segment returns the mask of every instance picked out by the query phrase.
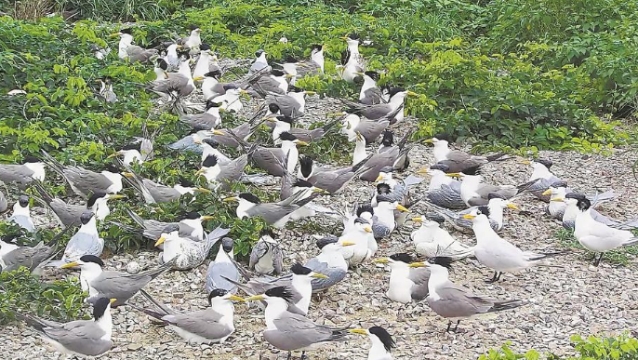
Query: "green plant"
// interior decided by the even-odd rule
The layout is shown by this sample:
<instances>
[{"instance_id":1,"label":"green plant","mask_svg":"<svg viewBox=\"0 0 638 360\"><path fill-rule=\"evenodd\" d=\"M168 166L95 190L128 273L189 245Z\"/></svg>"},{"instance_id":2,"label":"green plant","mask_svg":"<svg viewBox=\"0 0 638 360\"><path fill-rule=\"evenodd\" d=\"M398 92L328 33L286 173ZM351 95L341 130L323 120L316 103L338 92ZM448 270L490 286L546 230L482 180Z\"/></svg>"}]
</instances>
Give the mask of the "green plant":
<instances>
[{"instance_id":1,"label":"green plant","mask_svg":"<svg viewBox=\"0 0 638 360\"><path fill-rule=\"evenodd\" d=\"M6 324L16 319L16 312L34 314L50 320L63 321L75 320L83 317L87 314L83 305L84 296L77 281L66 280L49 283L42 282L24 267L14 271L0 273L0 324Z\"/></svg>"},{"instance_id":2,"label":"green plant","mask_svg":"<svg viewBox=\"0 0 638 360\"><path fill-rule=\"evenodd\" d=\"M572 249L576 249L580 251L584 251L582 257L589 261L591 261L597 255L585 249L575 238L572 230L566 229L561 227L556 232L554 236L558 241L561 246ZM626 265L629 263L630 258L638 256L638 250L634 247L626 247L606 252L603 258L606 261L613 264Z\"/></svg>"}]
</instances>

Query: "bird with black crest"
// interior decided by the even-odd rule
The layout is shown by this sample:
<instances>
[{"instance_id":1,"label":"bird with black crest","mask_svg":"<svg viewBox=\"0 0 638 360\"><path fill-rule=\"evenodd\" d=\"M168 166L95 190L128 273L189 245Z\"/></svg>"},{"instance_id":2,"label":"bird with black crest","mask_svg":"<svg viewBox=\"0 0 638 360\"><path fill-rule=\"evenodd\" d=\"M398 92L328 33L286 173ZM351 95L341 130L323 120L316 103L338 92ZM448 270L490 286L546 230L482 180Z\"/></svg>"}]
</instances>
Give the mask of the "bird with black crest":
<instances>
[{"instance_id":1,"label":"bird with black crest","mask_svg":"<svg viewBox=\"0 0 638 360\"><path fill-rule=\"evenodd\" d=\"M156 220L142 218L132 210L127 208L125 210L128 216L134 221L137 226L132 226L114 222L113 223L119 226L124 230L140 234L144 237L155 242L161 237L162 233L169 225L173 225L177 226L179 235L188 239L198 241L204 240L205 236L202 221L213 220L214 216L203 216L196 212L188 212L182 215L183 218L178 222L164 222Z\"/></svg>"},{"instance_id":2,"label":"bird with black crest","mask_svg":"<svg viewBox=\"0 0 638 360\"><path fill-rule=\"evenodd\" d=\"M428 283L430 276L430 271L426 268L424 263L416 261L410 254L404 253L396 253L387 258L379 258L374 260L373 263L389 264L391 270L388 290L385 295L391 300L405 304L424 300L428 295ZM436 257L429 260L433 263L448 265L452 262L452 258L440 257Z\"/></svg>"},{"instance_id":3,"label":"bird with black crest","mask_svg":"<svg viewBox=\"0 0 638 360\"><path fill-rule=\"evenodd\" d=\"M398 109L381 118L375 120L371 120L364 118L362 119L358 114L339 113L336 115L346 115L342 120L342 126L341 133L347 136L348 141L355 141L357 137L357 133L361 134L365 140L366 145L375 143L380 135L385 131L390 124L390 121L398 111Z\"/></svg>"},{"instance_id":4,"label":"bird with black crest","mask_svg":"<svg viewBox=\"0 0 638 360\"><path fill-rule=\"evenodd\" d=\"M392 337L383 327L377 326L373 326L367 329L360 328L347 330L349 333L363 335L369 337L371 344L367 360L393 360L391 353L392 349L396 347L396 344Z\"/></svg>"},{"instance_id":5,"label":"bird with black crest","mask_svg":"<svg viewBox=\"0 0 638 360\"><path fill-rule=\"evenodd\" d=\"M119 34L120 39L118 47L118 57L123 60L127 60L131 62L139 62L144 63L152 61L153 57L158 55L158 50L152 48L146 49L139 46L133 45L134 38L133 37L131 28L126 28L119 31L120 32L112 35L117 37Z\"/></svg>"},{"instance_id":6,"label":"bird with black crest","mask_svg":"<svg viewBox=\"0 0 638 360\"><path fill-rule=\"evenodd\" d=\"M332 195L341 192L345 187L349 183L358 176L364 172L370 170L366 163L374 154L370 154L355 165L338 169L334 169L316 166L314 160L308 156L301 156L299 162L299 178L307 180L316 187L327 191Z\"/></svg>"},{"instance_id":7,"label":"bird with black crest","mask_svg":"<svg viewBox=\"0 0 638 360\"><path fill-rule=\"evenodd\" d=\"M36 229L30 214L30 198L26 195L20 195L17 202L13 205L13 212L7 221L12 222L21 228L29 232L35 232Z\"/></svg>"},{"instance_id":8,"label":"bird with black crest","mask_svg":"<svg viewBox=\"0 0 638 360\"><path fill-rule=\"evenodd\" d=\"M158 58L155 60L154 71L156 77L154 81L154 82L166 79L168 78L168 63L162 58Z\"/></svg>"},{"instance_id":9,"label":"bird with black crest","mask_svg":"<svg viewBox=\"0 0 638 360\"><path fill-rule=\"evenodd\" d=\"M218 163L222 166L229 163L234 160L227 156L219 150L220 144L213 136L208 138L204 138L201 145L203 150L201 158L202 164L206 159L210 155L214 155L216 158Z\"/></svg>"},{"instance_id":10,"label":"bird with black crest","mask_svg":"<svg viewBox=\"0 0 638 360\"><path fill-rule=\"evenodd\" d=\"M411 136L411 132L408 132L399 142L399 143L382 152L375 153L366 163L366 165L369 169L359 177L362 181L375 182L382 170L387 167L391 167L395 169L395 164L405 158L413 146L407 143L407 139ZM353 164L356 164L367 156L365 140L358 132L357 136L355 148L353 152Z\"/></svg>"},{"instance_id":11,"label":"bird with black crest","mask_svg":"<svg viewBox=\"0 0 638 360\"><path fill-rule=\"evenodd\" d=\"M504 158L505 153L501 153L485 156L477 156L458 150L450 150L449 145L451 138L449 134L436 134L430 139L426 139L424 143L430 143L434 145L433 153L436 163L446 165L449 173L456 173L468 171L476 171L485 164L495 161L502 161L509 158Z\"/></svg>"},{"instance_id":12,"label":"bird with black crest","mask_svg":"<svg viewBox=\"0 0 638 360\"><path fill-rule=\"evenodd\" d=\"M288 55L283 59L281 63L275 64L281 66L283 70L286 75L290 80L290 85L293 86L295 85L297 77L298 77L297 66L299 62L294 56Z\"/></svg>"},{"instance_id":13,"label":"bird with black crest","mask_svg":"<svg viewBox=\"0 0 638 360\"><path fill-rule=\"evenodd\" d=\"M171 107L174 108L179 105L178 100L191 94L195 89L195 81L204 80L200 77L193 78L190 67L190 55L186 52L182 51L178 53L179 63L178 71L169 73L166 79L162 80L157 80L150 84L150 89L160 95L167 95L172 99L172 103Z\"/></svg>"},{"instance_id":14,"label":"bird with black crest","mask_svg":"<svg viewBox=\"0 0 638 360\"><path fill-rule=\"evenodd\" d=\"M198 114L185 114L179 117L179 121L197 130L211 130L221 126L222 120L220 113L222 103L215 100L207 100L205 106L205 112Z\"/></svg>"},{"instance_id":15,"label":"bird with black crest","mask_svg":"<svg viewBox=\"0 0 638 360\"><path fill-rule=\"evenodd\" d=\"M213 154L209 154L203 162L201 168L196 173L197 176L203 176L206 180L208 184L208 188L212 190L228 190L235 182L239 181L244 174L244 170L248 162L248 154L244 154L229 162L222 165L219 161L217 156Z\"/></svg>"},{"instance_id":16,"label":"bird with black crest","mask_svg":"<svg viewBox=\"0 0 638 360\"><path fill-rule=\"evenodd\" d=\"M377 85L377 83L380 79L380 74L375 71L367 71L362 74L364 81L360 91L359 98L359 102L366 105L373 105L387 103L383 96L381 89Z\"/></svg>"},{"instance_id":17,"label":"bird with black crest","mask_svg":"<svg viewBox=\"0 0 638 360\"><path fill-rule=\"evenodd\" d=\"M266 72L272 69L269 65L266 56L269 54L262 49L260 49L255 52L255 60L251 66L249 70L249 75L264 71Z\"/></svg>"},{"instance_id":18,"label":"bird with black crest","mask_svg":"<svg viewBox=\"0 0 638 360\"><path fill-rule=\"evenodd\" d=\"M25 267L31 272L37 275L40 271L41 267L43 267L54 257L60 252L57 246L58 241L69 231L70 227L66 227L55 235L46 245L41 241L34 246L22 246L12 243L8 236L4 236L4 239L0 239L0 272L5 271L7 272L16 270L21 267Z\"/></svg>"},{"instance_id":19,"label":"bird with black crest","mask_svg":"<svg viewBox=\"0 0 638 360\"><path fill-rule=\"evenodd\" d=\"M275 104L279 107L281 114L293 118L295 118L303 116L305 111L306 95L314 95L315 91L307 91L292 85L289 85L287 94L283 95L277 94L271 94L266 97L266 104Z\"/></svg>"},{"instance_id":20,"label":"bird with black crest","mask_svg":"<svg viewBox=\"0 0 638 360\"><path fill-rule=\"evenodd\" d=\"M315 44L310 47L310 59L306 60L301 60L296 62L296 71L298 77L303 77L309 75L320 74L324 72L324 55L325 45Z\"/></svg>"},{"instance_id":21,"label":"bird with black crest","mask_svg":"<svg viewBox=\"0 0 638 360\"><path fill-rule=\"evenodd\" d=\"M107 158L120 157L122 162L125 166L130 166L134 163L141 164L148 160L151 160L153 149L153 143L151 139L141 137L135 141L127 144L123 146L117 151L109 155Z\"/></svg>"},{"instance_id":22,"label":"bird with black crest","mask_svg":"<svg viewBox=\"0 0 638 360\"><path fill-rule=\"evenodd\" d=\"M417 171L417 174L423 175L430 174L431 178L428 186L426 198L430 203L449 209L465 209L467 206L461 197L460 190L461 186L461 182L445 175L449 166L441 164L435 164L427 168L423 168Z\"/></svg>"},{"instance_id":23,"label":"bird with black crest","mask_svg":"<svg viewBox=\"0 0 638 360\"><path fill-rule=\"evenodd\" d=\"M197 186L186 178L181 177L179 182L172 186L165 185L146 178L142 178L129 169L124 175L134 188L139 191L147 204L160 203L174 201L187 194L194 196L198 193L205 193L209 194L210 190Z\"/></svg>"},{"instance_id":24,"label":"bird with black crest","mask_svg":"<svg viewBox=\"0 0 638 360\"><path fill-rule=\"evenodd\" d=\"M267 327L263 334L265 340L276 348L288 352L287 360L291 360L291 352L301 350L302 354L301 359L307 359L304 353L320 344L335 341L340 341L348 334L345 328L341 329L315 324L305 316L297 313L290 312L288 304L293 295L289 288L282 286L269 289L262 294L260 294L246 298L246 301L266 301L267 305L265 312L265 318Z\"/></svg>"},{"instance_id":25,"label":"bird with black crest","mask_svg":"<svg viewBox=\"0 0 638 360\"><path fill-rule=\"evenodd\" d=\"M450 177L458 177L461 179L460 192L461 197L468 207L477 206L483 206L489 204L489 194L493 193L504 199L510 199L519 194L525 191L539 179L535 180L531 182L522 184L517 186L511 185L495 185L483 183L481 173L478 167L464 169L461 173L447 173L446 175Z\"/></svg>"},{"instance_id":26,"label":"bird with black crest","mask_svg":"<svg viewBox=\"0 0 638 360\"><path fill-rule=\"evenodd\" d=\"M250 86L256 93L265 98L267 95L272 93L284 95L287 93L289 85L287 79L291 77L283 71L278 69L273 69L268 73L262 73Z\"/></svg>"}]
</instances>

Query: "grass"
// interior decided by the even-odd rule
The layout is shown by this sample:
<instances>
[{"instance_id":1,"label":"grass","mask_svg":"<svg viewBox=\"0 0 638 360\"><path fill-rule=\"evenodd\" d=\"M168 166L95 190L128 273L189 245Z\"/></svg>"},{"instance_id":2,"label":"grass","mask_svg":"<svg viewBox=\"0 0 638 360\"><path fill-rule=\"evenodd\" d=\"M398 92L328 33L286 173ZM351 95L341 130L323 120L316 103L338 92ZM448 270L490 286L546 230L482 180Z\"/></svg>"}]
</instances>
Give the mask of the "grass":
<instances>
[{"instance_id":1,"label":"grass","mask_svg":"<svg viewBox=\"0 0 638 360\"><path fill-rule=\"evenodd\" d=\"M561 227L555 232L554 236L558 241L559 245L565 248L582 250L583 252L580 257L590 262L594 260L595 254L585 249L575 238L572 231ZM626 266L631 262L629 261L638 257L638 246L630 246L606 252L602 261L610 264ZM633 231L638 237L638 229Z\"/></svg>"}]
</instances>

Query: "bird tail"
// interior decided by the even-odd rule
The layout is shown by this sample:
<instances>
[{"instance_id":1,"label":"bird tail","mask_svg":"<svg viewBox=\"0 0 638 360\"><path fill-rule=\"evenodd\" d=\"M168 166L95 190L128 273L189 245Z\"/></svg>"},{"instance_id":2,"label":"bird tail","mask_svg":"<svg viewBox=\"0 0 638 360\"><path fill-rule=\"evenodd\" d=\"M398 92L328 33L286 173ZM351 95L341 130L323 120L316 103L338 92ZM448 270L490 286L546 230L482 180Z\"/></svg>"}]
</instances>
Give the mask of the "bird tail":
<instances>
[{"instance_id":1,"label":"bird tail","mask_svg":"<svg viewBox=\"0 0 638 360\"><path fill-rule=\"evenodd\" d=\"M340 99L338 100L342 102L341 103L347 107L348 107L347 112L351 112L356 113L361 111L367 105L363 105L356 102L345 99Z\"/></svg>"},{"instance_id":2,"label":"bird tail","mask_svg":"<svg viewBox=\"0 0 638 360\"><path fill-rule=\"evenodd\" d=\"M494 302L494 306L487 312L494 312L512 309L522 306L526 304L527 303L522 300L508 300L504 301L498 301Z\"/></svg>"},{"instance_id":3,"label":"bird tail","mask_svg":"<svg viewBox=\"0 0 638 360\"><path fill-rule=\"evenodd\" d=\"M174 313L173 311L157 301L149 294L143 289L140 289L140 294L145 298L152 304L161 310L158 312L133 306L132 304L128 304L134 307L138 310L143 312L159 320L165 315Z\"/></svg>"},{"instance_id":4,"label":"bird tail","mask_svg":"<svg viewBox=\"0 0 638 360\"><path fill-rule=\"evenodd\" d=\"M125 210L131 219L136 223L142 227L144 227L144 220L137 214L129 208L126 208Z\"/></svg>"},{"instance_id":5,"label":"bird tail","mask_svg":"<svg viewBox=\"0 0 638 360\"><path fill-rule=\"evenodd\" d=\"M48 193L44 187L43 183L38 180L36 180L32 182L32 184L45 202L48 206L53 200L53 197Z\"/></svg>"},{"instance_id":6,"label":"bird tail","mask_svg":"<svg viewBox=\"0 0 638 360\"><path fill-rule=\"evenodd\" d=\"M153 279L157 277L170 270L176 261L178 257L173 257L172 259L164 263L158 267L154 269L147 270L141 273L140 275L144 275L149 276Z\"/></svg>"},{"instance_id":7,"label":"bird tail","mask_svg":"<svg viewBox=\"0 0 638 360\"><path fill-rule=\"evenodd\" d=\"M205 253L208 255L208 253L213 246L217 243L217 241L230 232L230 229L226 229L219 227L216 228L207 235L204 246Z\"/></svg>"},{"instance_id":8,"label":"bird tail","mask_svg":"<svg viewBox=\"0 0 638 360\"><path fill-rule=\"evenodd\" d=\"M338 119L333 120L322 126L322 129L324 132L325 133L333 127L338 123L341 122L341 119L337 118Z\"/></svg>"},{"instance_id":9,"label":"bird tail","mask_svg":"<svg viewBox=\"0 0 638 360\"><path fill-rule=\"evenodd\" d=\"M507 154L503 152L500 152L498 153L486 156L485 157L488 162L497 161L503 161L508 159L510 158L502 158Z\"/></svg>"},{"instance_id":10,"label":"bird tail","mask_svg":"<svg viewBox=\"0 0 638 360\"><path fill-rule=\"evenodd\" d=\"M353 166L352 167L352 171L356 173L361 169L374 154L375 153L370 153L369 155L358 163Z\"/></svg>"},{"instance_id":11,"label":"bird tail","mask_svg":"<svg viewBox=\"0 0 638 360\"><path fill-rule=\"evenodd\" d=\"M401 149L403 149L407 143L410 137L412 136L413 132L414 131L408 131L404 136L397 144L397 146Z\"/></svg>"},{"instance_id":12,"label":"bird tail","mask_svg":"<svg viewBox=\"0 0 638 360\"><path fill-rule=\"evenodd\" d=\"M32 328L41 333L44 333L44 328L48 327L52 324L49 324L44 320L32 315L24 314L17 312L16 311L15 315L16 319L24 321L28 326Z\"/></svg>"},{"instance_id":13,"label":"bird tail","mask_svg":"<svg viewBox=\"0 0 638 360\"><path fill-rule=\"evenodd\" d=\"M560 251L545 253L540 253L532 255L529 259L531 261L539 260L553 257L558 256L565 255L571 253L570 251L566 250L562 251ZM550 265L546 265L544 266L548 266Z\"/></svg>"},{"instance_id":14,"label":"bird tail","mask_svg":"<svg viewBox=\"0 0 638 360\"><path fill-rule=\"evenodd\" d=\"M527 190L533 185L541 179L539 178L527 182L519 185L517 185L517 194L519 194Z\"/></svg>"},{"instance_id":15,"label":"bird tail","mask_svg":"<svg viewBox=\"0 0 638 360\"><path fill-rule=\"evenodd\" d=\"M247 294L253 296L251 295L255 295L254 291L249 287L225 276L223 275L219 275L223 278L236 286Z\"/></svg>"},{"instance_id":16,"label":"bird tail","mask_svg":"<svg viewBox=\"0 0 638 360\"><path fill-rule=\"evenodd\" d=\"M64 171L64 166L53 157L44 150L40 150L43 156L43 161L56 172L66 179L66 177L64 174L63 169Z\"/></svg>"},{"instance_id":17,"label":"bird tail","mask_svg":"<svg viewBox=\"0 0 638 360\"><path fill-rule=\"evenodd\" d=\"M638 243L638 237L633 237L623 244L623 246L627 246L636 245L634 244Z\"/></svg>"}]
</instances>

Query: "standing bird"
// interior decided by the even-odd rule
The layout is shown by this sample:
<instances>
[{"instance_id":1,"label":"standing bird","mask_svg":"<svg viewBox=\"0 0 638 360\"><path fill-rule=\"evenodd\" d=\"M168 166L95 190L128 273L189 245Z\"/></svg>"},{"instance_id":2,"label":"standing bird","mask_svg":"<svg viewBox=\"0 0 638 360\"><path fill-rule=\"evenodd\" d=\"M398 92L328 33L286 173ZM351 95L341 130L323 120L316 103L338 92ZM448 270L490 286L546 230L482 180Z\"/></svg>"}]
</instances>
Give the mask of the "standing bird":
<instances>
[{"instance_id":1,"label":"standing bird","mask_svg":"<svg viewBox=\"0 0 638 360\"><path fill-rule=\"evenodd\" d=\"M88 170L78 166L65 166L61 164L50 155L46 151L42 150L42 154L47 158L48 165L63 177L69 184L74 192L81 197L88 198L92 194L98 192L102 192L111 194L115 194L121 191L123 187L122 182L122 175L119 170L110 164L107 165L107 169L99 173Z\"/></svg>"},{"instance_id":2,"label":"standing bird","mask_svg":"<svg viewBox=\"0 0 638 360\"><path fill-rule=\"evenodd\" d=\"M347 48L341 53L341 68L342 66L341 78L346 81L352 83L359 74L365 71L366 64L365 64L364 60L359 51L360 37L358 34L353 33L343 37L347 44Z\"/></svg>"},{"instance_id":3,"label":"standing bird","mask_svg":"<svg viewBox=\"0 0 638 360\"><path fill-rule=\"evenodd\" d=\"M131 62L139 62L146 63L152 60L152 58L158 54L158 49L145 49L139 46L133 45L133 38L132 33L130 28L126 29L122 29L119 33L120 39L118 47L118 57L123 60L127 60ZM115 34L116 36L119 34Z\"/></svg>"},{"instance_id":4,"label":"standing bird","mask_svg":"<svg viewBox=\"0 0 638 360\"><path fill-rule=\"evenodd\" d=\"M186 179L181 179L181 183L176 184L172 187L157 183L149 179L139 177L138 175L132 172L127 172L123 174L127 179L132 179L132 184L142 195L147 204L170 202L178 199L187 194L194 196L198 193L202 193L211 194L210 190L196 186Z\"/></svg>"},{"instance_id":5,"label":"standing bird","mask_svg":"<svg viewBox=\"0 0 638 360\"><path fill-rule=\"evenodd\" d=\"M13 207L13 213L9 220L11 222L13 222L23 229L29 232L33 232L36 230L32 219L30 215L29 197L25 195L21 195L18 200Z\"/></svg>"},{"instance_id":6,"label":"standing bird","mask_svg":"<svg viewBox=\"0 0 638 360\"><path fill-rule=\"evenodd\" d=\"M252 248L249 260L249 269L254 270L257 274L269 275L273 274L278 275L282 274L283 270L283 251L280 245L275 238L274 234L268 230L262 230L261 236L256 244Z\"/></svg>"},{"instance_id":7,"label":"standing bird","mask_svg":"<svg viewBox=\"0 0 638 360\"><path fill-rule=\"evenodd\" d=\"M466 172L466 170L477 170L483 165L489 162L500 160L505 160L501 158L506 154L502 153L488 156L474 156L462 151L452 150L449 147L449 141L450 137L446 134L436 134L433 138L425 140L426 143L432 143L434 146L433 153L436 163L446 165L448 173Z\"/></svg>"},{"instance_id":8,"label":"standing bird","mask_svg":"<svg viewBox=\"0 0 638 360\"><path fill-rule=\"evenodd\" d=\"M168 68L168 64L165 60L161 58L157 58L155 62L154 71L156 75L156 79L153 81L155 82L166 79L168 78L168 74L167 72Z\"/></svg>"},{"instance_id":9,"label":"standing bird","mask_svg":"<svg viewBox=\"0 0 638 360\"><path fill-rule=\"evenodd\" d=\"M122 157L122 162L125 166L130 167L134 163L141 164L148 160L152 159L153 145L152 140L147 138L140 138L130 143L125 145L119 150L109 155L107 158Z\"/></svg>"},{"instance_id":10,"label":"standing bird","mask_svg":"<svg viewBox=\"0 0 638 360\"><path fill-rule=\"evenodd\" d=\"M302 359L306 358L305 353L306 349L313 347L322 343L341 340L348 334L344 329L338 329L315 324L303 315L293 313L288 310L288 303L293 296L291 291L288 288L281 286L269 289L262 294L249 297L245 301L266 301L267 305L265 313L267 328L263 333L264 339L273 346L281 350L289 352L288 356L288 360L290 360L292 351L302 350Z\"/></svg>"},{"instance_id":11,"label":"standing bird","mask_svg":"<svg viewBox=\"0 0 638 360\"><path fill-rule=\"evenodd\" d=\"M560 178L556 177L550 170L553 163L550 159L538 159L534 161L525 160L520 163L527 165L532 165L533 171L528 181L538 180L528 188L528 191L532 193L537 198L545 202L549 202L550 196L543 193L550 188L554 184L563 182Z\"/></svg>"},{"instance_id":12,"label":"standing bird","mask_svg":"<svg viewBox=\"0 0 638 360\"><path fill-rule=\"evenodd\" d=\"M140 308L133 306L138 310L143 312L148 315L161 321L185 341L192 344L204 343L208 344L219 343L223 343L235 331L234 320L234 308L233 301L243 301L245 300L222 289L215 289L209 293L208 298L209 307L207 309L185 313L176 313L161 305L143 290L141 293L160 310L156 311Z\"/></svg>"},{"instance_id":13,"label":"standing bird","mask_svg":"<svg viewBox=\"0 0 638 360\"><path fill-rule=\"evenodd\" d=\"M286 95L289 85L287 81L287 75L283 71L276 69L272 69L269 73L265 73L260 76L251 84L251 88L256 91L260 95L264 97L272 93Z\"/></svg>"},{"instance_id":14,"label":"standing bird","mask_svg":"<svg viewBox=\"0 0 638 360\"><path fill-rule=\"evenodd\" d=\"M181 52L180 55L180 60L178 72L174 73L168 73L167 79L162 80L158 80L151 84L151 90L160 94L165 94L170 96L175 99L176 99L190 95L195 89L195 81L199 81L204 79L199 77L193 79L189 64L190 60L190 54Z\"/></svg>"},{"instance_id":15,"label":"standing bird","mask_svg":"<svg viewBox=\"0 0 638 360\"><path fill-rule=\"evenodd\" d=\"M429 171L425 168L418 171L417 174L425 174L429 172L432 175L428 188L426 197L430 203L449 209L465 209L467 206L461 197L460 188L461 190L461 182L454 179L446 175L447 166L438 164L436 164L431 166Z\"/></svg>"},{"instance_id":16,"label":"standing bird","mask_svg":"<svg viewBox=\"0 0 638 360\"><path fill-rule=\"evenodd\" d=\"M448 173L447 176L459 176L461 179L460 193L461 197L468 207L489 205L489 198L490 194L495 194L499 197L505 199L510 199L526 189L529 183L518 186L508 185L503 185L499 186L485 183L482 182L482 176L474 169L471 170L467 169L460 173Z\"/></svg>"},{"instance_id":17,"label":"standing bird","mask_svg":"<svg viewBox=\"0 0 638 360\"><path fill-rule=\"evenodd\" d=\"M355 218L352 230L345 232L339 239L339 243L342 244L341 253L350 268L359 265L373 257L377 249L377 244L373 234L373 230L369 221L360 217ZM344 243L349 243L351 242L355 244L352 246L343 246Z\"/></svg>"},{"instance_id":18,"label":"standing bird","mask_svg":"<svg viewBox=\"0 0 638 360\"><path fill-rule=\"evenodd\" d=\"M203 46L201 38L201 32L200 28L194 25L189 26L190 34L189 36L178 40L177 44L181 45L194 52L198 50L203 50Z\"/></svg>"},{"instance_id":19,"label":"standing bird","mask_svg":"<svg viewBox=\"0 0 638 360\"><path fill-rule=\"evenodd\" d=\"M131 298L136 295L139 291L154 279L170 269L172 264L169 262L157 268L134 274L112 271L103 271L104 263L99 257L92 255L84 255L77 260L64 265L60 268L67 269L80 267L80 283L83 291L88 292L87 302L94 303L104 297L117 299L112 303L112 307L123 305Z\"/></svg>"},{"instance_id":20,"label":"standing bird","mask_svg":"<svg viewBox=\"0 0 638 360\"><path fill-rule=\"evenodd\" d=\"M211 72L211 61L216 61L217 57L213 54L211 54L211 50L209 44L201 44L200 49L199 57L197 61L196 65L193 71L193 77L200 77L204 79L207 73Z\"/></svg>"},{"instance_id":21,"label":"standing bird","mask_svg":"<svg viewBox=\"0 0 638 360\"><path fill-rule=\"evenodd\" d=\"M576 205L579 210L579 213L576 218L574 235L582 246L591 251L600 252L600 254L594 263L594 267L599 265L605 252L624 246L629 246L638 243L638 238L631 231L616 229L598 221L592 217L592 213L591 202L585 196L581 196L576 199Z\"/></svg>"},{"instance_id":22,"label":"standing bird","mask_svg":"<svg viewBox=\"0 0 638 360\"><path fill-rule=\"evenodd\" d=\"M325 291L330 287L340 282L347 276L348 265L341 252L341 248L349 246L354 246L355 242L344 241L340 242L336 236L328 236L317 240L316 244L319 248L321 252L316 256L308 261L304 266L310 269L314 272L324 274L328 278L316 278L312 280L312 291L315 292Z\"/></svg>"},{"instance_id":23,"label":"standing bird","mask_svg":"<svg viewBox=\"0 0 638 360\"><path fill-rule=\"evenodd\" d=\"M44 163L40 160L32 156L26 156L23 165L10 164L0 164L0 182L7 184L16 182L22 188L36 179L44 183L46 172L45 173Z\"/></svg>"},{"instance_id":24,"label":"standing bird","mask_svg":"<svg viewBox=\"0 0 638 360\"><path fill-rule=\"evenodd\" d=\"M18 313L17 316L25 321L27 325L39 333L44 340L54 346L55 350L66 356L93 357L101 355L105 353L112 348L113 344L111 340L113 325L110 305L117 299L100 298L95 304L93 308L93 320L78 320L65 323L60 323L43 319L30 315L23 315Z\"/></svg>"},{"instance_id":25,"label":"standing bird","mask_svg":"<svg viewBox=\"0 0 638 360\"><path fill-rule=\"evenodd\" d=\"M490 193L488 196L488 202L486 206L489 210L489 217L490 225L494 231L498 232L502 230L504 225L503 212L505 208L520 210L517 205L510 200L504 199L501 195L494 193ZM462 232L471 233L472 229L472 221L467 220L462 216L471 213L478 208L474 207L457 212L452 211L438 206L433 206L434 210L439 214L456 229Z\"/></svg>"},{"instance_id":26,"label":"standing bird","mask_svg":"<svg viewBox=\"0 0 638 360\"><path fill-rule=\"evenodd\" d=\"M239 272L233 260L234 256L233 250L234 242L232 238L224 237L221 241L218 252L214 260L210 262L206 275L206 291L210 293L214 289L223 289L230 293L235 293L237 287L231 282L225 279L227 278L238 282L240 276Z\"/></svg>"},{"instance_id":27,"label":"standing bird","mask_svg":"<svg viewBox=\"0 0 638 360\"><path fill-rule=\"evenodd\" d=\"M270 67L266 58L267 53L264 50L260 49L256 51L255 55L256 59L255 60L251 66L248 74L251 75L260 72L267 72L271 70L271 67Z\"/></svg>"},{"instance_id":28,"label":"standing bird","mask_svg":"<svg viewBox=\"0 0 638 360\"><path fill-rule=\"evenodd\" d=\"M348 330L351 334L368 335L372 345L369 351L367 360L393 360L391 353L392 349L397 346L390 334L383 327L377 326L373 326L368 329L352 329Z\"/></svg>"},{"instance_id":29,"label":"standing bird","mask_svg":"<svg viewBox=\"0 0 638 360\"><path fill-rule=\"evenodd\" d=\"M528 251L524 251L502 238L492 229L489 219L490 209L482 205L469 214L464 215L464 218L473 222L472 228L478 243L474 248L474 255L479 262L490 269L494 270L494 276L489 282L493 282L498 281L504 272L517 272L536 265L542 260L549 257L562 254L561 252L549 253L537 253Z\"/></svg>"},{"instance_id":30,"label":"standing bird","mask_svg":"<svg viewBox=\"0 0 638 360\"><path fill-rule=\"evenodd\" d=\"M372 105L367 105L355 102L349 100L341 99L341 102L349 108L347 112L353 113L364 117L370 120L376 120L388 117L391 124L402 121L403 119L403 110L407 96L417 96L416 93L398 87L391 90L391 97L388 103L384 103ZM394 112L396 112L394 116L390 118L388 115Z\"/></svg>"},{"instance_id":31,"label":"standing bird","mask_svg":"<svg viewBox=\"0 0 638 360\"><path fill-rule=\"evenodd\" d=\"M453 331L457 332L461 319L470 317L486 313L495 312L516 308L526 304L521 300L498 300L471 294L468 290L453 283L449 280L448 266L426 263L426 267L430 269L431 274L428 283L428 288L429 294L427 298L428 306L437 314L445 318L450 319L446 331L451 331L452 319L457 319L456 325Z\"/></svg>"},{"instance_id":32,"label":"standing bird","mask_svg":"<svg viewBox=\"0 0 638 360\"><path fill-rule=\"evenodd\" d=\"M218 156L211 154L209 154L203 162L201 169L196 172L196 175L205 177L208 183L209 189L214 190L221 189L225 190L230 189L233 183L239 181L244 173L244 170L248 162L248 154L244 154L233 160L224 164L220 163Z\"/></svg>"},{"instance_id":33,"label":"standing bird","mask_svg":"<svg viewBox=\"0 0 638 360\"><path fill-rule=\"evenodd\" d=\"M340 192L350 181L369 169L366 165L367 161L374 155L370 154L358 163L354 165L339 169L317 169L314 165L314 160L307 156L301 157L299 161L299 177L306 180L316 187L327 191L332 195Z\"/></svg>"},{"instance_id":34,"label":"standing bird","mask_svg":"<svg viewBox=\"0 0 638 360\"><path fill-rule=\"evenodd\" d=\"M311 46L311 54L309 60L302 60L295 63L297 77L301 78L308 74L312 75L316 74L320 74L324 72L324 55L325 45L316 44Z\"/></svg>"},{"instance_id":35,"label":"standing bird","mask_svg":"<svg viewBox=\"0 0 638 360\"><path fill-rule=\"evenodd\" d=\"M315 91L307 91L291 85L288 89L288 93L286 95L272 94L266 96L266 103L269 105L274 104L279 107L281 114L291 118L295 118L303 116L305 111L305 95L314 95Z\"/></svg>"}]
</instances>

